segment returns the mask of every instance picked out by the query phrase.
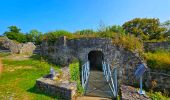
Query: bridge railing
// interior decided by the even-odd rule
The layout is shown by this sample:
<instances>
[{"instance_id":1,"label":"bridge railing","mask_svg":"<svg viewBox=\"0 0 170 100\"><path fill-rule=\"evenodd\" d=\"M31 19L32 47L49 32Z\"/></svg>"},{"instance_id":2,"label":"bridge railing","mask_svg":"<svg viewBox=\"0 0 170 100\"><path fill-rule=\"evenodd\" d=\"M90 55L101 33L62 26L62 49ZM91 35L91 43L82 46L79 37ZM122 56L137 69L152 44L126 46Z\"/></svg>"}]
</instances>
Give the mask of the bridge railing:
<instances>
[{"instance_id":1,"label":"bridge railing","mask_svg":"<svg viewBox=\"0 0 170 100\"><path fill-rule=\"evenodd\" d=\"M83 65L82 66L82 72L81 70L82 78L82 87L85 88L90 74L90 70L89 61L88 61Z\"/></svg>"},{"instance_id":2,"label":"bridge railing","mask_svg":"<svg viewBox=\"0 0 170 100\"><path fill-rule=\"evenodd\" d=\"M107 62L102 62L103 72L107 82L108 82L110 88L115 98L116 96L117 98L117 68L114 68L112 72L111 71L110 64L106 63Z\"/></svg>"}]
</instances>

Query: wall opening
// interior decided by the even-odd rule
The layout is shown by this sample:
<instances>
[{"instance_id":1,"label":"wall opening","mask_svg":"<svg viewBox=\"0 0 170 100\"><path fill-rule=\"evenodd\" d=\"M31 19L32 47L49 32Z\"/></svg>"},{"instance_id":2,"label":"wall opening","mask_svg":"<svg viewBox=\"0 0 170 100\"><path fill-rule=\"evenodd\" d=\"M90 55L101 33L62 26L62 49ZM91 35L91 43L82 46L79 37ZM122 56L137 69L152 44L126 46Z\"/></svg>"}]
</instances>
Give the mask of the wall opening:
<instances>
[{"instance_id":1,"label":"wall opening","mask_svg":"<svg viewBox=\"0 0 170 100\"><path fill-rule=\"evenodd\" d=\"M88 58L88 59L90 63L90 70L97 70L102 71L102 62L104 59L104 54L100 51L91 51L90 53L89 51Z\"/></svg>"}]
</instances>

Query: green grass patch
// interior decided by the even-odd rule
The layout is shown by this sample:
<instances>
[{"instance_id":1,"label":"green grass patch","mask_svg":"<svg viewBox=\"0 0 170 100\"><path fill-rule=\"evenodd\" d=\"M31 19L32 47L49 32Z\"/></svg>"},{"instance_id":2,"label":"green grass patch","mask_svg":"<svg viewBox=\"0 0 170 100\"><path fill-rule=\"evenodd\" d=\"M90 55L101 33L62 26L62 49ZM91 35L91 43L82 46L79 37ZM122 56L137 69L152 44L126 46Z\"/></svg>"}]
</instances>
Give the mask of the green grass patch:
<instances>
[{"instance_id":1,"label":"green grass patch","mask_svg":"<svg viewBox=\"0 0 170 100\"><path fill-rule=\"evenodd\" d=\"M60 68L59 66L53 65L39 59L30 58L26 60L11 60L4 57L2 59L3 67L3 71L0 75L0 100L4 100L12 98L16 100L54 100L58 100L59 97L50 96L50 95L43 93L40 91L39 91L34 87L36 80L37 79L49 73L50 67L52 66L57 70L61 69ZM37 57L38 57L38 55L34 55ZM0 54L0 55L4 55L5 54ZM40 56L39 58L41 58Z\"/></svg>"},{"instance_id":2,"label":"green grass patch","mask_svg":"<svg viewBox=\"0 0 170 100\"><path fill-rule=\"evenodd\" d=\"M0 52L0 57L5 57L11 54L9 53Z\"/></svg>"},{"instance_id":3,"label":"green grass patch","mask_svg":"<svg viewBox=\"0 0 170 100\"><path fill-rule=\"evenodd\" d=\"M155 69L161 69L170 70L170 52L166 51L165 51L157 50L159 51L145 53L144 55L147 61L148 68L149 67Z\"/></svg>"},{"instance_id":4,"label":"green grass patch","mask_svg":"<svg viewBox=\"0 0 170 100\"><path fill-rule=\"evenodd\" d=\"M79 61L75 61L69 65L70 71L70 81L76 81L77 83L77 91L78 95L82 95L84 92L84 90L81 84L80 79L80 65Z\"/></svg>"},{"instance_id":5,"label":"green grass patch","mask_svg":"<svg viewBox=\"0 0 170 100\"><path fill-rule=\"evenodd\" d=\"M147 94L151 99L152 100L170 100L170 98L161 92L147 92Z\"/></svg>"}]
</instances>

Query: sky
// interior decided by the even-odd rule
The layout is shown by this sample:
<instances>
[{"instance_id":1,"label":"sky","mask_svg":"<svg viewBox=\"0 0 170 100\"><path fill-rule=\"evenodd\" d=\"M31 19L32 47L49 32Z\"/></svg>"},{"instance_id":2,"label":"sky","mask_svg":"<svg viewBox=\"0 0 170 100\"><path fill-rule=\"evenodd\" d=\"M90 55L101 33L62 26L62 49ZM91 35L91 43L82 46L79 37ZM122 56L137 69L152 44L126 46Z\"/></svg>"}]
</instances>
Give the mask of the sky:
<instances>
[{"instance_id":1,"label":"sky","mask_svg":"<svg viewBox=\"0 0 170 100\"><path fill-rule=\"evenodd\" d=\"M2 34L6 31L8 30L8 26L14 25L20 28L22 32L26 33L33 29L36 29L44 33L46 32L58 30L66 30L72 32L74 32L78 30L87 29L92 29L96 30L101 22L106 26L111 25L121 25L125 22L133 19L134 18L159 18L161 22L163 22L167 20L170 20L170 0L0 0L0 34Z\"/></svg>"}]
</instances>

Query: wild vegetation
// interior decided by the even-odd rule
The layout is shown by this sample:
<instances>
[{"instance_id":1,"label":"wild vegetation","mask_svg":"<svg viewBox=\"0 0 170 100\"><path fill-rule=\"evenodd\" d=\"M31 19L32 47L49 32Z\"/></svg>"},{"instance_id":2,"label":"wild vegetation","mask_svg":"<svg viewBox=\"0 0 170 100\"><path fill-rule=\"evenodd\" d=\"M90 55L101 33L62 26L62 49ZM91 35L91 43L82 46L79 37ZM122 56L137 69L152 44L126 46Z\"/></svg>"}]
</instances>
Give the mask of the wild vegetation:
<instances>
[{"instance_id":1,"label":"wild vegetation","mask_svg":"<svg viewBox=\"0 0 170 100\"><path fill-rule=\"evenodd\" d=\"M77 61L73 61L69 66L70 70L70 81L74 81L77 82L77 89L78 95L82 95L84 92L84 90L82 86L81 87L80 76L80 65L78 60L75 60Z\"/></svg>"},{"instance_id":2,"label":"wild vegetation","mask_svg":"<svg viewBox=\"0 0 170 100\"><path fill-rule=\"evenodd\" d=\"M154 52L148 52L144 54L145 58L146 58L148 67L155 69L161 69L170 70L170 52L162 50L158 50Z\"/></svg>"}]
</instances>

